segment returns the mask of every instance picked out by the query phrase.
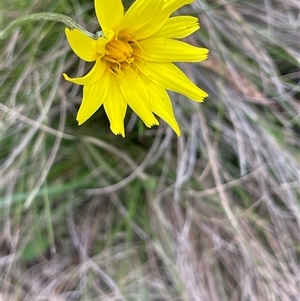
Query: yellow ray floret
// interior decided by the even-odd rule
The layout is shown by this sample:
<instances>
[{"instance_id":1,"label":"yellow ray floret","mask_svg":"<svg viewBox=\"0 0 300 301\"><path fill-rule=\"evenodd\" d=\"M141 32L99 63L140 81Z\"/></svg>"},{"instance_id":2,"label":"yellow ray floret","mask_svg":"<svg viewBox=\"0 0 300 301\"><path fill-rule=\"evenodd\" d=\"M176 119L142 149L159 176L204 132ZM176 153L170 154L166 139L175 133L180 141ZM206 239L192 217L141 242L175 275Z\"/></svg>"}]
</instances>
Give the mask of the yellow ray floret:
<instances>
[{"instance_id":1,"label":"yellow ray floret","mask_svg":"<svg viewBox=\"0 0 300 301\"><path fill-rule=\"evenodd\" d=\"M83 99L77 115L77 120L79 125L83 123L93 115L102 105L109 119L111 131L115 134L125 136L124 121L128 105L141 118L147 127L160 124L155 114L169 124L176 134L180 136L180 130L174 114L170 98L166 90L170 90L184 95L200 103L208 94L196 86L173 62L198 62L207 58L208 52L207 48L199 48L178 40L191 34L200 28L197 18L190 16L182 16L170 17L173 12L186 4L190 4L193 0L136 0L125 14L121 0L95 0L95 10L102 32L98 39L93 39L78 30L65 29L67 39L74 53L86 62L95 62L93 67L84 77L71 78L67 75L63 74L66 80L79 85L83 85Z\"/></svg>"},{"instance_id":2,"label":"yellow ray floret","mask_svg":"<svg viewBox=\"0 0 300 301\"><path fill-rule=\"evenodd\" d=\"M175 16L177 17L172 17L168 19L162 28L151 37L154 38L170 38L177 39L186 37L194 32L200 28L199 21L198 23L198 18L190 16Z\"/></svg>"},{"instance_id":3,"label":"yellow ray floret","mask_svg":"<svg viewBox=\"0 0 300 301\"><path fill-rule=\"evenodd\" d=\"M67 28L65 30L66 37L72 49L75 53L78 56L83 60L88 62L92 62L96 60L99 56L97 52L96 51L96 41L85 35L85 34L78 30L71 30Z\"/></svg>"},{"instance_id":4,"label":"yellow ray floret","mask_svg":"<svg viewBox=\"0 0 300 301\"><path fill-rule=\"evenodd\" d=\"M198 62L206 59L208 55L208 49L204 48L195 47L186 43L176 40L172 39L158 38L151 38L139 42L140 47L146 52L140 51L141 56L146 60L154 62Z\"/></svg>"}]
</instances>

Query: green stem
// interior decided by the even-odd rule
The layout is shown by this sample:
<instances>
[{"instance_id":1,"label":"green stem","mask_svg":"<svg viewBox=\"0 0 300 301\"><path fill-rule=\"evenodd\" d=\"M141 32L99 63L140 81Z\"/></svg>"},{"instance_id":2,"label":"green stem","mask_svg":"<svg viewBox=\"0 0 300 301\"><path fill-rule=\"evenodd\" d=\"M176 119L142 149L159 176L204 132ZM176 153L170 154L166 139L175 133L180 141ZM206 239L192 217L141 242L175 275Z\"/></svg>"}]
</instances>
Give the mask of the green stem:
<instances>
[{"instance_id":1,"label":"green stem","mask_svg":"<svg viewBox=\"0 0 300 301\"><path fill-rule=\"evenodd\" d=\"M94 39L97 39L97 36L90 32L86 30L73 20L69 17L65 15L57 13L34 13L36 14L31 14L20 18L12 22L9 26L4 29L0 31L0 40L3 40L9 36L13 29L19 26L28 21L50 20L53 21L59 22L65 24L68 28L73 29L77 29L79 30L88 36Z\"/></svg>"}]
</instances>

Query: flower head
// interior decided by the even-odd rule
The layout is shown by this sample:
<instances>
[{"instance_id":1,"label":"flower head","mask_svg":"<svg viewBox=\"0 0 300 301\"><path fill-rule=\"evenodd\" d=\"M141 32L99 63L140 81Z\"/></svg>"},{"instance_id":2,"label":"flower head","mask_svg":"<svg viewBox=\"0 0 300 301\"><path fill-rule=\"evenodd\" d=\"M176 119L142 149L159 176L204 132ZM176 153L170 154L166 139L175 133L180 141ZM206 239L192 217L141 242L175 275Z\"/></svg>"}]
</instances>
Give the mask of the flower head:
<instances>
[{"instance_id":1,"label":"flower head","mask_svg":"<svg viewBox=\"0 0 300 301\"><path fill-rule=\"evenodd\" d=\"M196 101L200 102L209 95L194 84L173 62L198 62L207 58L208 49L195 47L178 40L191 34L199 28L198 19L191 16L181 16L169 17L173 12L184 5L189 4L194 0L136 0L125 14L121 0L95 0L95 11L103 33L96 39L92 39L80 31L66 28L65 32L69 43L76 55L88 62L96 62L90 72L81 78L71 78L64 74L65 79L76 84L83 85L83 99L77 117L79 125L83 123L103 105L110 122L112 133L125 136L124 121L127 105L141 118L147 127L158 125L157 115L168 123L179 137L180 130L174 115L172 105L166 89L180 93Z\"/></svg>"}]
</instances>

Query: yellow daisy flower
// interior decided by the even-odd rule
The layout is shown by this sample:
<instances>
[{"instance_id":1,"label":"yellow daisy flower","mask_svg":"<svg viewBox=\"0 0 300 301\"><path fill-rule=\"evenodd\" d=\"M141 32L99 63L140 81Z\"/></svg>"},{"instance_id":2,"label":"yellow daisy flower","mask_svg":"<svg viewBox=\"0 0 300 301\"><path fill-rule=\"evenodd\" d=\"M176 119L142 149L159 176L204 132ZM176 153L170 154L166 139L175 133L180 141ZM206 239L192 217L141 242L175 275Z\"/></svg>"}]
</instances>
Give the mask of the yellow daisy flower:
<instances>
[{"instance_id":1,"label":"yellow daisy flower","mask_svg":"<svg viewBox=\"0 0 300 301\"><path fill-rule=\"evenodd\" d=\"M198 62L207 58L208 49L195 47L178 40L191 34L200 28L197 18L190 16L181 16L169 17L172 13L184 5L192 3L194 0L136 0L125 14L121 0L95 0L95 6L96 14L102 30L97 39L92 39L77 29L71 30L66 28L65 32L69 43L76 55L85 61L95 63L90 72L81 78L71 78L64 74L64 79L79 85L83 85L83 99L77 117L78 125L82 124L98 110L102 104L110 122L112 133L125 136L124 121L127 105L141 118L147 127L160 124L154 114L166 121L179 136L180 130L174 114L171 102L166 89L182 94L200 103L208 94L196 86L173 62Z\"/></svg>"}]
</instances>

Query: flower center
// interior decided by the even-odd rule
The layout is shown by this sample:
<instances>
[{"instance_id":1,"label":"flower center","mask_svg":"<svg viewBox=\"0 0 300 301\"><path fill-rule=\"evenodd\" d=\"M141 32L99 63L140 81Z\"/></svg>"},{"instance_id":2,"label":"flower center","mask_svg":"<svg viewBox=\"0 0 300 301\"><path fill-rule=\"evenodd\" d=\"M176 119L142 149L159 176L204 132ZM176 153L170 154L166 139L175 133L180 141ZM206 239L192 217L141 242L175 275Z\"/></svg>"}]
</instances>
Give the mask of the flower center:
<instances>
[{"instance_id":1,"label":"flower center","mask_svg":"<svg viewBox=\"0 0 300 301\"><path fill-rule=\"evenodd\" d=\"M134 61L133 52L133 48L131 47L131 43L123 40L115 39L106 44L105 53L104 59L109 62L110 62L110 67L113 72L114 72L118 69L125 68L129 68L131 63Z\"/></svg>"}]
</instances>

